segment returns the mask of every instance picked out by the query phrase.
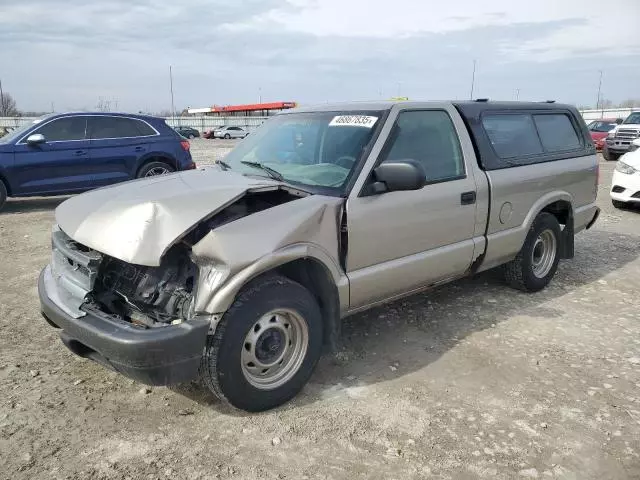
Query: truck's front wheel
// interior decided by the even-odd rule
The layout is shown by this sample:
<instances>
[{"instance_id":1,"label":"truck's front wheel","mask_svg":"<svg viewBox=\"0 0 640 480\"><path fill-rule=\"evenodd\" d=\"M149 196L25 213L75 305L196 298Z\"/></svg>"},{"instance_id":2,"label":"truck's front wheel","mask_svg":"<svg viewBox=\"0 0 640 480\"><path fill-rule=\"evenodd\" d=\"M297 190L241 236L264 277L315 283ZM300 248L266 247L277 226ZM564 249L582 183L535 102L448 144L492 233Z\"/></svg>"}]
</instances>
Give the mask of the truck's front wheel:
<instances>
[{"instance_id":1,"label":"truck's front wheel","mask_svg":"<svg viewBox=\"0 0 640 480\"><path fill-rule=\"evenodd\" d=\"M201 379L206 386L221 399L240 409L251 411L262 411L281 405L295 396L308 381L321 355L323 329L321 312L313 295L301 285L282 276L271 276L256 281L241 292L212 335L208 340L201 367Z\"/></svg>"},{"instance_id":2,"label":"truck's front wheel","mask_svg":"<svg viewBox=\"0 0 640 480\"><path fill-rule=\"evenodd\" d=\"M513 287L524 291L533 292L541 290L548 285L555 274L559 260L559 250L561 235L561 230L557 218L551 214L544 212L538 215L529 231L523 246L517 257L503 267L506 281Z\"/></svg>"},{"instance_id":3,"label":"truck's front wheel","mask_svg":"<svg viewBox=\"0 0 640 480\"><path fill-rule=\"evenodd\" d=\"M619 154L611 152L607 147L606 144L605 144L602 150L602 154L604 159L607 161L617 161L620 156Z\"/></svg>"}]
</instances>

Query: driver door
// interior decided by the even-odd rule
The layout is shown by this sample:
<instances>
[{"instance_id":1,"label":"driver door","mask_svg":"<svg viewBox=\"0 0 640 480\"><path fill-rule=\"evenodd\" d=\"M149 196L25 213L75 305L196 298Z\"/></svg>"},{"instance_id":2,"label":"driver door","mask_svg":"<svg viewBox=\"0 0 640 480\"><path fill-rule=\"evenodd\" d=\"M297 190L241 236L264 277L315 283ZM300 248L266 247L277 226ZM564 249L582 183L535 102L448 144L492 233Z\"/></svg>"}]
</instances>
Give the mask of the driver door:
<instances>
[{"instance_id":1,"label":"driver door","mask_svg":"<svg viewBox=\"0 0 640 480\"><path fill-rule=\"evenodd\" d=\"M473 258L476 205L476 187L472 172L467 171L457 131L449 113L444 109L400 110L386 142L374 165L387 161L412 159L422 163L427 173L427 185L420 190L387 192L363 197L365 189L353 190L347 202L348 248L346 267L350 285L350 308L355 309L398 296L462 274L469 268Z\"/></svg>"},{"instance_id":2,"label":"driver door","mask_svg":"<svg viewBox=\"0 0 640 480\"><path fill-rule=\"evenodd\" d=\"M45 138L45 142L35 145L26 144L26 138L21 139L15 146L15 159L13 176L15 180L14 194L23 194L27 195L38 194L69 193L87 188L87 165L89 161L89 142L86 138L86 116L69 116L55 119L41 126L30 134L42 134Z\"/></svg>"}]
</instances>

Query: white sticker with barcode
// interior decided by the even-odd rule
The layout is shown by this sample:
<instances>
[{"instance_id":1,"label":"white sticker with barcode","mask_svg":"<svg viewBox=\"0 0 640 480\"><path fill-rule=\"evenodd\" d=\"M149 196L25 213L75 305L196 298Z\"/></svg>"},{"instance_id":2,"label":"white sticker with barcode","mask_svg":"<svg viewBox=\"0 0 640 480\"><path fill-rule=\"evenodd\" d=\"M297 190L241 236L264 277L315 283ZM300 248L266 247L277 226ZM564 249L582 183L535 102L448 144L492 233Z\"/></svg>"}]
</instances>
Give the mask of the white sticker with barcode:
<instances>
[{"instance_id":1,"label":"white sticker with barcode","mask_svg":"<svg viewBox=\"0 0 640 480\"><path fill-rule=\"evenodd\" d=\"M378 118L374 116L358 115L340 115L333 118L329 124L329 126L352 126L359 127L372 128L375 124Z\"/></svg>"}]
</instances>

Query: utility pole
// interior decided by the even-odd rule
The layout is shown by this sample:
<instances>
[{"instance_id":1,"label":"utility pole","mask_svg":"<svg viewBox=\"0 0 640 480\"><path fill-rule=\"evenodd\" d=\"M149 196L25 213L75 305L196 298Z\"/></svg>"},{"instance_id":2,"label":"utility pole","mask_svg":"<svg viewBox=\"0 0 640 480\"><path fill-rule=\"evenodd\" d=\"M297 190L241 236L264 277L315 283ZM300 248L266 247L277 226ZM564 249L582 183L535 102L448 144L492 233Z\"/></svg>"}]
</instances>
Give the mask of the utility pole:
<instances>
[{"instance_id":1,"label":"utility pole","mask_svg":"<svg viewBox=\"0 0 640 480\"><path fill-rule=\"evenodd\" d=\"M474 87L475 81L476 61L474 58L473 62L473 66L471 83L470 96L470 100L473 100Z\"/></svg>"},{"instance_id":2,"label":"utility pole","mask_svg":"<svg viewBox=\"0 0 640 480\"><path fill-rule=\"evenodd\" d=\"M599 80L597 98L596 109L599 109L601 105L601 91L602 81L603 71L599 69ZM604 113L602 108L601 118L603 118Z\"/></svg>"},{"instance_id":3,"label":"utility pole","mask_svg":"<svg viewBox=\"0 0 640 480\"><path fill-rule=\"evenodd\" d=\"M174 100L173 85L172 72L172 68L171 64L169 68L170 80L170 86L171 100L171 104L173 119L174 126L176 126L176 116Z\"/></svg>"},{"instance_id":4,"label":"utility pole","mask_svg":"<svg viewBox=\"0 0 640 480\"><path fill-rule=\"evenodd\" d=\"M516 93L515 98L516 96L516 101L520 100L519 99L520 89L516 89Z\"/></svg>"},{"instance_id":5,"label":"utility pole","mask_svg":"<svg viewBox=\"0 0 640 480\"><path fill-rule=\"evenodd\" d=\"M5 108L5 104L3 92L2 87L2 82L0 79L0 115L1 117L5 117L6 115Z\"/></svg>"},{"instance_id":6,"label":"utility pole","mask_svg":"<svg viewBox=\"0 0 640 480\"><path fill-rule=\"evenodd\" d=\"M51 113L54 113L55 111L55 106L53 100L51 103Z\"/></svg>"},{"instance_id":7,"label":"utility pole","mask_svg":"<svg viewBox=\"0 0 640 480\"><path fill-rule=\"evenodd\" d=\"M261 87L258 88L259 92L259 102L257 103L261 104L262 102L262 100Z\"/></svg>"}]
</instances>

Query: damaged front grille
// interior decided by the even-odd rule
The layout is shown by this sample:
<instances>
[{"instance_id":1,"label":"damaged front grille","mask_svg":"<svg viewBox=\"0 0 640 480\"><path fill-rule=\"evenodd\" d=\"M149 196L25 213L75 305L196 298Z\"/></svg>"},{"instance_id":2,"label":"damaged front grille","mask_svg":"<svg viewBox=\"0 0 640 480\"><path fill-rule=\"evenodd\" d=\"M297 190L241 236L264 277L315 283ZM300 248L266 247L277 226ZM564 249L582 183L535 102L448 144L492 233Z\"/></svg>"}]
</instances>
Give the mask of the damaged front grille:
<instances>
[{"instance_id":1,"label":"damaged front grille","mask_svg":"<svg viewBox=\"0 0 640 480\"><path fill-rule=\"evenodd\" d=\"M49 289L51 294L57 298L51 298L68 314L77 319L85 314L80 308L84 302L87 295L93 288L102 259L102 255L74 241L56 226L52 233L52 257L50 267L50 276L46 275L45 279L54 283L56 288Z\"/></svg>"},{"instance_id":2,"label":"damaged front grille","mask_svg":"<svg viewBox=\"0 0 640 480\"><path fill-rule=\"evenodd\" d=\"M190 259L184 247L178 246L167 253L163 258L160 267L150 267L130 264L111 257L104 257L91 297L92 302L102 311L119 317L134 324L152 328L178 323L189 318L192 305L197 268Z\"/></svg>"}]
</instances>

